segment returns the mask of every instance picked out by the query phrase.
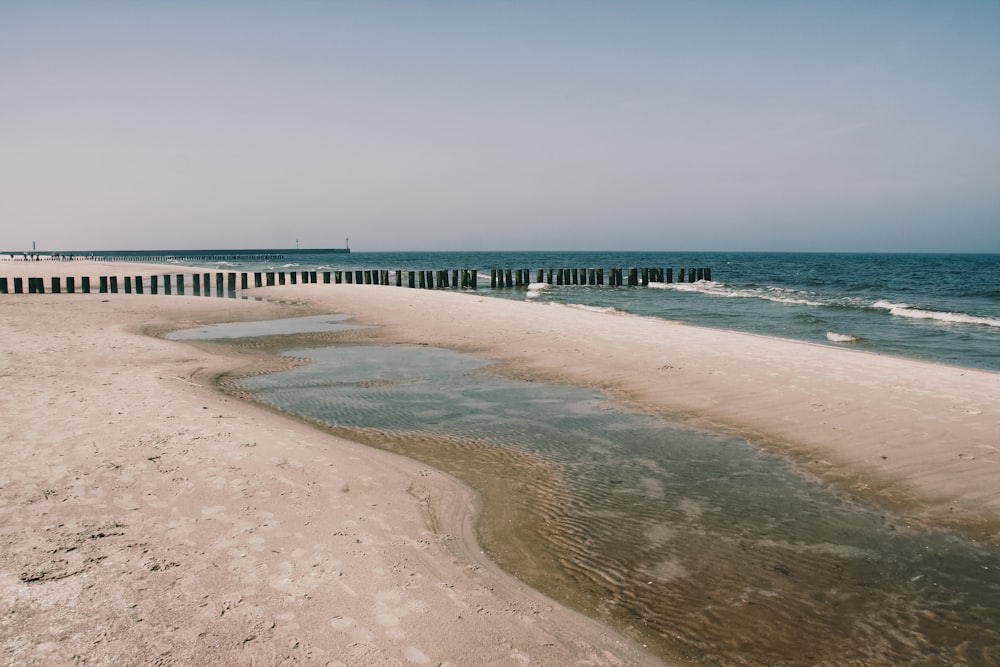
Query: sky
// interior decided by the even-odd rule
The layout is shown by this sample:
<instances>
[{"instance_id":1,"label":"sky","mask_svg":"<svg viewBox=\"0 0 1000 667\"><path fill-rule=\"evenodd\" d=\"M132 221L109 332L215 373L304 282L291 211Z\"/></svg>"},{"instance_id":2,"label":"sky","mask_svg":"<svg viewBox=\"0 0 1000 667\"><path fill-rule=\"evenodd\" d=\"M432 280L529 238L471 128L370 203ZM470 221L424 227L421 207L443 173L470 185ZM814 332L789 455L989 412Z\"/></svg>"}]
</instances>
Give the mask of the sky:
<instances>
[{"instance_id":1,"label":"sky","mask_svg":"<svg viewBox=\"0 0 1000 667\"><path fill-rule=\"evenodd\" d=\"M408 1L0 0L0 250L40 250L343 247L358 251L487 250L674 250L1000 252L1000 0L934 2L877 0L576 2L497 0Z\"/></svg>"}]
</instances>

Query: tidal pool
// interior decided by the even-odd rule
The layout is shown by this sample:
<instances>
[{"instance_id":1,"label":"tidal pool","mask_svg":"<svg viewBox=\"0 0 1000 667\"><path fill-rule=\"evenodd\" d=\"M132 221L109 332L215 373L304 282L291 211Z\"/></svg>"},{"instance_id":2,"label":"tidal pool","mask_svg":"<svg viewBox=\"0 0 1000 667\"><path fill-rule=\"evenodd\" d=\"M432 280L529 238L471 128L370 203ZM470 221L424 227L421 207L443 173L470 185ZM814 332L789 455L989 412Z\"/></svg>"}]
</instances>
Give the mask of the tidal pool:
<instances>
[{"instance_id":1,"label":"tidal pool","mask_svg":"<svg viewBox=\"0 0 1000 667\"><path fill-rule=\"evenodd\" d=\"M678 426L655 416L620 409L598 390L515 380L492 373L487 360L453 351L421 346L352 345L285 350L281 353L310 362L289 370L241 379L238 383L264 403L324 424L336 433L405 453L454 474L485 493L487 508L480 536L494 560L538 589L634 635L664 658L716 665L1000 665L1000 548L980 545L950 533L909 526L898 517L833 490L798 472L785 458L758 451L742 440ZM344 321L326 316L310 322L238 324L244 336L302 333ZM509 481L500 497L485 487L502 476ZM517 513L491 512L489 504L517 506ZM222 338L216 328L182 338Z\"/></svg>"}]
</instances>

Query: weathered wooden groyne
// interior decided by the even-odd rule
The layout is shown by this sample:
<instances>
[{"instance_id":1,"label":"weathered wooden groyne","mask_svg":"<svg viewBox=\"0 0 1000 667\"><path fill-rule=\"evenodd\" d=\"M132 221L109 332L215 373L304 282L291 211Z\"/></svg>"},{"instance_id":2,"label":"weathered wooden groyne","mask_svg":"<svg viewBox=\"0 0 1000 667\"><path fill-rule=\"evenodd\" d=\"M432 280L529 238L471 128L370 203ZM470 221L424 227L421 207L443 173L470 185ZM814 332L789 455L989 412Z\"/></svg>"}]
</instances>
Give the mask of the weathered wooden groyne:
<instances>
[{"instance_id":1,"label":"weathered wooden groyne","mask_svg":"<svg viewBox=\"0 0 1000 667\"><path fill-rule=\"evenodd\" d=\"M399 270L346 269L323 271L216 272L113 276L100 276L95 283L91 277L50 277L47 284L43 277L0 277L0 294L90 293L183 294L201 295L232 296L253 288L302 283L383 285L427 289L451 288L473 290L479 289L479 271L475 269L429 270ZM532 284L626 287L646 286L652 283L694 282L711 279L711 268L617 268L529 269L490 269L490 289L527 288Z\"/></svg>"}]
</instances>

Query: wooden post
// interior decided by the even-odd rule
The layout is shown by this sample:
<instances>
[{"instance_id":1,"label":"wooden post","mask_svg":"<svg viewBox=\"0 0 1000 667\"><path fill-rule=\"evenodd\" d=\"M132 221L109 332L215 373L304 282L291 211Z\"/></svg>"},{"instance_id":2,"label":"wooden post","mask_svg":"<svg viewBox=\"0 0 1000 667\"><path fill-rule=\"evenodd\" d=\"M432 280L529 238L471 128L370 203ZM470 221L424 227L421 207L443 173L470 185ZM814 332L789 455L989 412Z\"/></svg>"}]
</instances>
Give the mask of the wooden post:
<instances>
[{"instance_id":1,"label":"wooden post","mask_svg":"<svg viewBox=\"0 0 1000 667\"><path fill-rule=\"evenodd\" d=\"M124 290L126 294L132 294L132 280L131 276L124 276Z\"/></svg>"},{"instance_id":2,"label":"wooden post","mask_svg":"<svg viewBox=\"0 0 1000 667\"><path fill-rule=\"evenodd\" d=\"M678 268L677 271L677 282L680 283L684 283L685 281L685 269L683 268Z\"/></svg>"},{"instance_id":3,"label":"wooden post","mask_svg":"<svg viewBox=\"0 0 1000 667\"><path fill-rule=\"evenodd\" d=\"M408 273L408 288L416 288L416 272L411 269Z\"/></svg>"},{"instance_id":4,"label":"wooden post","mask_svg":"<svg viewBox=\"0 0 1000 667\"><path fill-rule=\"evenodd\" d=\"M285 285L286 281L286 277L285 272L278 272L278 284L281 285Z\"/></svg>"},{"instance_id":5,"label":"wooden post","mask_svg":"<svg viewBox=\"0 0 1000 667\"><path fill-rule=\"evenodd\" d=\"M688 270L688 282L693 284L696 280L696 270L692 268Z\"/></svg>"},{"instance_id":6,"label":"wooden post","mask_svg":"<svg viewBox=\"0 0 1000 667\"><path fill-rule=\"evenodd\" d=\"M203 296L207 297L211 296L211 277L210 273L204 273L202 282L203 286Z\"/></svg>"},{"instance_id":7,"label":"wooden post","mask_svg":"<svg viewBox=\"0 0 1000 667\"><path fill-rule=\"evenodd\" d=\"M229 272L227 278L227 287L229 295L235 295L236 289L236 282L237 274L234 272Z\"/></svg>"},{"instance_id":8,"label":"wooden post","mask_svg":"<svg viewBox=\"0 0 1000 667\"><path fill-rule=\"evenodd\" d=\"M241 272L241 290L248 290L248 274L245 272Z\"/></svg>"},{"instance_id":9,"label":"wooden post","mask_svg":"<svg viewBox=\"0 0 1000 667\"><path fill-rule=\"evenodd\" d=\"M334 279L334 284L342 284L343 280L343 273L341 270L333 271Z\"/></svg>"},{"instance_id":10,"label":"wooden post","mask_svg":"<svg viewBox=\"0 0 1000 667\"><path fill-rule=\"evenodd\" d=\"M117 276L110 276L110 292L117 294L118 292L118 280Z\"/></svg>"},{"instance_id":11,"label":"wooden post","mask_svg":"<svg viewBox=\"0 0 1000 667\"><path fill-rule=\"evenodd\" d=\"M706 266L705 270L704 279L707 281L712 281L711 274L711 268Z\"/></svg>"},{"instance_id":12,"label":"wooden post","mask_svg":"<svg viewBox=\"0 0 1000 667\"><path fill-rule=\"evenodd\" d=\"M419 274L419 288L424 289L426 288L426 272L422 270L418 272Z\"/></svg>"},{"instance_id":13,"label":"wooden post","mask_svg":"<svg viewBox=\"0 0 1000 667\"><path fill-rule=\"evenodd\" d=\"M81 278L82 285L81 286L82 292L89 294L91 291L90 278L89 276L85 276Z\"/></svg>"},{"instance_id":14,"label":"wooden post","mask_svg":"<svg viewBox=\"0 0 1000 667\"><path fill-rule=\"evenodd\" d=\"M52 276L50 281L51 289L50 288L51 293L56 294L61 293L61 278Z\"/></svg>"},{"instance_id":15,"label":"wooden post","mask_svg":"<svg viewBox=\"0 0 1000 667\"><path fill-rule=\"evenodd\" d=\"M185 291L184 280L184 273L180 273L175 276L176 291L177 295L184 295Z\"/></svg>"},{"instance_id":16,"label":"wooden post","mask_svg":"<svg viewBox=\"0 0 1000 667\"><path fill-rule=\"evenodd\" d=\"M326 284L330 284L331 282L331 272L329 271L324 271L323 274L323 283Z\"/></svg>"},{"instance_id":17,"label":"wooden post","mask_svg":"<svg viewBox=\"0 0 1000 667\"><path fill-rule=\"evenodd\" d=\"M215 280L216 284L216 297L222 297L224 293L223 291L224 275L220 272L216 272L216 276Z\"/></svg>"},{"instance_id":18,"label":"wooden post","mask_svg":"<svg viewBox=\"0 0 1000 667\"><path fill-rule=\"evenodd\" d=\"M290 271L289 274L290 284L297 284L297 276L295 271Z\"/></svg>"},{"instance_id":19,"label":"wooden post","mask_svg":"<svg viewBox=\"0 0 1000 667\"><path fill-rule=\"evenodd\" d=\"M314 284L318 283L317 282L317 272L315 271L311 271L309 275L310 275L310 282Z\"/></svg>"},{"instance_id":20,"label":"wooden post","mask_svg":"<svg viewBox=\"0 0 1000 667\"><path fill-rule=\"evenodd\" d=\"M358 284L363 284L363 271L361 270L356 270L355 273L355 283Z\"/></svg>"},{"instance_id":21,"label":"wooden post","mask_svg":"<svg viewBox=\"0 0 1000 667\"><path fill-rule=\"evenodd\" d=\"M0 294L9 294L8 287L8 280L5 276L0 279Z\"/></svg>"},{"instance_id":22,"label":"wooden post","mask_svg":"<svg viewBox=\"0 0 1000 667\"><path fill-rule=\"evenodd\" d=\"M402 286L402 282L403 274L402 270L396 269L394 273L395 275L395 286L400 287Z\"/></svg>"},{"instance_id":23,"label":"wooden post","mask_svg":"<svg viewBox=\"0 0 1000 667\"><path fill-rule=\"evenodd\" d=\"M201 274L196 273L192 275L193 291L193 295L197 296L201 296Z\"/></svg>"},{"instance_id":24,"label":"wooden post","mask_svg":"<svg viewBox=\"0 0 1000 667\"><path fill-rule=\"evenodd\" d=\"M143 294L143 280L141 276L135 276L135 294Z\"/></svg>"},{"instance_id":25,"label":"wooden post","mask_svg":"<svg viewBox=\"0 0 1000 667\"><path fill-rule=\"evenodd\" d=\"M254 288L262 288L262 272L254 272Z\"/></svg>"},{"instance_id":26,"label":"wooden post","mask_svg":"<svg viewBox=\"0 0 1000 667\"><path fill-rule=\"evenodd\" d=\"M23 294L23 279L20 277L13 277L14 294Z\"/></svg>"},{"instance_id":27,"label":"wooden post","mask_svg":"<svg viewBox=\"0 0 1000 667\"><path fill-rule=\"evenodd\" d=\"M169 295L171 294L171 278L170 274L163 275L164 290L164 294Z\"/></svg>"},{"instance_id":28,"label":"wooden post","mask_svg":"<svg viewBox=\"0 0 1000 667\"><path fill-rule=\"evenodd\" d=\"M649 282L649 268L641 268L641 282L642 286L648 286Z\"/></svg>"},{"instance_id":29,"label":"wooden post","mask_svg":"<svg viewBox=\"0 0 1000 667\"><path fill-rule=\"evenodd\" d=\"M75 277L66 277L66 289L67 293L75 293ZM7 287L4 284L4 288ZM4 289L4 293L6 290Z\"/></svg>"}]
</instances>

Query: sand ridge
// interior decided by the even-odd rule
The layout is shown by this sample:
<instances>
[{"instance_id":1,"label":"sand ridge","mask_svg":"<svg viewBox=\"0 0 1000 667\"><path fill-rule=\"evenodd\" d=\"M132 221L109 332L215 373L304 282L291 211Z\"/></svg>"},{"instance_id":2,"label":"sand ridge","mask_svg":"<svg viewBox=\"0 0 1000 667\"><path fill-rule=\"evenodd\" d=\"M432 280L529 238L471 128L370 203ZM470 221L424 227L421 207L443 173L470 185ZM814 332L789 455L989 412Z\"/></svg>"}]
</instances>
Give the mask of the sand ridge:
<instances>
[{"instance_id":1,"label":"sand ridge","mask_svg":"<svg viewBox=\"0 0 1000 667\"><path fill-rule=\"evenodd\" d=\"M517 375L601 388L629 404L698 426L747 438L753 445L792 457L805 470L858 495L932 525L960 530L979 540L1000 544L1000 374L749 334L703 328L646 317L598 312L563 305L516 301L453 291L422 291L361 285L301 285L267 288L258 292L307 299L313 306L354 315L363 323L378 325L387 339L463 349L506 362Z\"/></svg>"}]
</instances>

